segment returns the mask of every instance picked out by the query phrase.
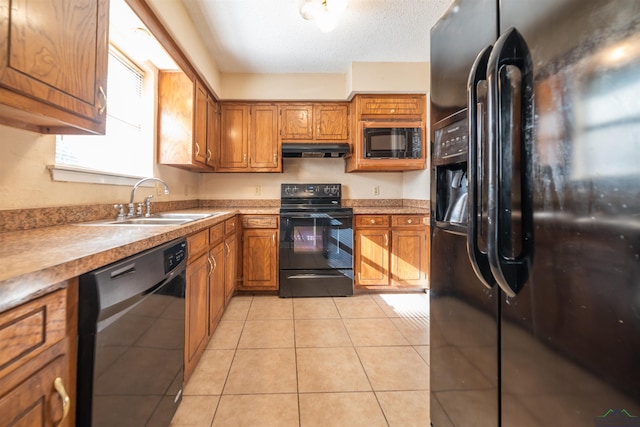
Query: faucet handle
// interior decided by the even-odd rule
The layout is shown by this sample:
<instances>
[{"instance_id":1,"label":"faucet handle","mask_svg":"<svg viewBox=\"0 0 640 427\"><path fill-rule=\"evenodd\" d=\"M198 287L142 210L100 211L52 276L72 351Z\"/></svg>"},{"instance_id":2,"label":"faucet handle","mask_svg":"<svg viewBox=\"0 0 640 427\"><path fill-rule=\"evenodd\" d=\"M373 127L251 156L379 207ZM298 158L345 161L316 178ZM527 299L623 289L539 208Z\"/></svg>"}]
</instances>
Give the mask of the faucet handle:
<instances>
[{"instance_id":1,"label":"faucet handle","mask_svg":"<svg viewBox=\"0 0 640 427\"><path fill-rule=\"evenodd\" d=\"M146 207L145 217L150 217L151 215L151 200L153 197L153 195L148 195L145 199L144 203Z\"/></svg>"},{"instance_id":2,"label":"faucet handle","mask_svg":"<svg viewBox=\"0 0 640 427\"><path fill-rule=\"evenodd\" d=\"M118 210L118 214L117 215L116 220L123 220L124 218L124 208L122 204L114 204L113 208Z\"/></svg>"},{"instance_id":3,"label":"faucet handle","mask_svg":"<svg viewBox=\"0 0 640 427\"><path fill-rule=\"evenodd\" d=\"M141 202L137 204L136 213L135 215L139 217L140 216L142 216L142 211L143 207L145 204Z\"/></svg>"}]
</instances>

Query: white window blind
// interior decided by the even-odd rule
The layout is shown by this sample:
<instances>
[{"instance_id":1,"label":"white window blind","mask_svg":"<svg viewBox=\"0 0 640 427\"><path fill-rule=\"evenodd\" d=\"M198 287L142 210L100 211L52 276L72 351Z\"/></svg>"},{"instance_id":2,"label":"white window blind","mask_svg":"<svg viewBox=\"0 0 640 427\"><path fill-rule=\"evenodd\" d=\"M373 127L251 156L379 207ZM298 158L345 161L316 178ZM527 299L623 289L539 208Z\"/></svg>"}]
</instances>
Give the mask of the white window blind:
<instances>
[{"instance_id":1,"label":"white window blind","mask_svg":"<svg viewBox=\"0 0 640 427\"><path fill-rule=\"evenodd\" d=\"M109 53L108 64L106 135L72 135L58 136L56 144L55 162L57 166L69 166L116 175L133 176L151 176L153 171L153 132L145 132L144 125L147 116L153 112L153 102L149 102L143 91L145 72L138 67L112 46Z\"/></svg>"}]
</instances>

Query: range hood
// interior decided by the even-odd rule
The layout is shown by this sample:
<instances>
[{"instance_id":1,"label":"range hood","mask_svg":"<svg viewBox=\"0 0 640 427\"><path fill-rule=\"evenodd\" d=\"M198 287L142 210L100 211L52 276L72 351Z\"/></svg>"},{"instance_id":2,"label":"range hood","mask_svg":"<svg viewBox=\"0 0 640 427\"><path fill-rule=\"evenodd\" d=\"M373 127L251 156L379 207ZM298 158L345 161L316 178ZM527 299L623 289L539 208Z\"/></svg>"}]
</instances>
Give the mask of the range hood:
<instances>
[{"instance_id":1,"label":"range hood","mask_svg":"<svg viewBox=\"0 0 640 427\"><path fill-rule=\"evenodd\" d=\"M350 152L349 144L345 143L282 143L282 156L285 158L323 158L321 157L336 158L341 157Z\"/></svg>"}]
</instances>

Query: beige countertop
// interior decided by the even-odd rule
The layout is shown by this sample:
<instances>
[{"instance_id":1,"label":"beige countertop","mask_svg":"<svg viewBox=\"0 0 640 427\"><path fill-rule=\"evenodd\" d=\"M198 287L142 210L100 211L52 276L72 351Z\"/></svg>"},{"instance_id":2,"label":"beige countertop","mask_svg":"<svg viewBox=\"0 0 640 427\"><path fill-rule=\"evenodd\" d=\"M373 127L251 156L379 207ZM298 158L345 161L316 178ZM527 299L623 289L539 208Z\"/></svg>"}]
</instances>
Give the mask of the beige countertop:
<instances>
[{"instance_id":1,"label":"beige countertop","mask_svg":"<svg viewBox=\"0 0 640 427\"><path fill-rule=\"evenodd\" d=\"M0 233L0 312L57 289L66 281L98 268L177 238L183 237L223 221L237 214L279 214L279 207L226 207L224 208L199 208L179 210L183 213L196 212L218 213L216 216L179 225L151 226L100 225L94 222L63 225ZM358 206L353 208L355 214L429 214L428 209L419 207L385 206Z\"/></svg>"}]
</instances>

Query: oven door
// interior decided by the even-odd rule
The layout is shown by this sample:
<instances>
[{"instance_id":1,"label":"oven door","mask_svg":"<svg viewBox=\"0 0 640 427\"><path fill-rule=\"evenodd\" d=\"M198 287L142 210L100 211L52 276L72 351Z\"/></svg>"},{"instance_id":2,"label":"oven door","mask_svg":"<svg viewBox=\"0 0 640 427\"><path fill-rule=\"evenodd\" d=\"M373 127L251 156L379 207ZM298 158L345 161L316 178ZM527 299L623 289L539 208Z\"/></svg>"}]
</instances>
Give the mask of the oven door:
<instances>
[{"instance_id":1,"label":"oven door","mask_svg":"<svg viewBox=\"0 0 640 427\"><path fill-rule=\"evenodd\" d=\"M280 270L319 270L352 269L353 261L353 235L352 224L353 216L351 212L347 213L336 212L322 213L289 212L280 214Z\"/></svg>"}]
</instances>

